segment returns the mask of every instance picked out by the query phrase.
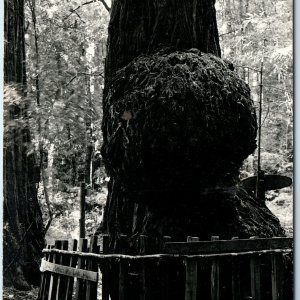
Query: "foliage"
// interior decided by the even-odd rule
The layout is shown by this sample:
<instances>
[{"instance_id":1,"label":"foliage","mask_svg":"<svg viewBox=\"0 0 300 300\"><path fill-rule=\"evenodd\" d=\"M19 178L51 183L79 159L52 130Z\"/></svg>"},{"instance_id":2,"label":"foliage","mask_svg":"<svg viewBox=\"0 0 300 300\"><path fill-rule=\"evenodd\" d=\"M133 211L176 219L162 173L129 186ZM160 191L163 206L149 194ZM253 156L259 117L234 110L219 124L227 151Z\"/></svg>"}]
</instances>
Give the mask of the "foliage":
<instances>
[{"instance_id":1,"label":"foliage","mask_svg":"<svg viewBox=\"0 0 300 300\"><path fill-rule=\"evenodd\" d=\"M292 16L293 4L291 0L278 0L274 1L268 0L259 1L239 0L228 0L218 2L218 19L221 41L222 55L231 61L237 66L246 66L250 68L235 67L239 74L250 86L253 98L258 108L260 82L259 73L250 67L259 71L263 59L263 95L261 157L261 167L268 174L280 174L293 177L293 53L293 46L292 42L293 34L293 20ZM280 219L288 234L292 233L293 205L293 189L289 188L277 191L271 191L267 193L267 205ZM257 170L257 153L249 157L241 170L241 178L252 176Z\"/></svg>"},{"instance_id":2,"label":"foliage","mask_svg":"<svg viewBox=\"0 0 300 300\"><path fill-rule=\"evenodd\" d=\"M219 26L222 45L223 55L237 66L237 70L249 85L254 99L258 108L260 76L261 61L263 60L263 100L262 123L262 152L266 153L263 158L265 166L271 173L276 173L279 167L284 170L283 164L291 164L293 156L292 137L293 127L292 94L293 84L292 19L292 0L262 1L242 1L228 0L219 3ZM275 161L269 159L268 155L281 155L281 164L270 165ZM238 66L245 66L244 69Z\"/></svg>"},{"instance_id":3,"label":"foliage","mask_svg":"<svg viewBox=\"0 0 300 300\"><path fill-rule=\"evenodd\" d=\"M96 140L101 140L99 127L101 116L101 91L103 84L103 58L105 54L106 30L108 15L101 2L95 2L72 13L73 9L79 5L79 1L62 2L56 1L28 1L27 18L30 24L27 31L28 93L34 96L37 102L33 102L31 113L32 127L35 131L37 144L42 143L45 153L52 144L52 158L55 164L53 176L64 180L58 167L68 157L68 168L67 173L71 173L71 169L77 173L71 183L78 183L80 170L84 168L86 148L90 143L94 144ZM35 46L35 38L39 42Z\"/></svg>"},{"instance_id":4,"label":"foliage","mask_svg":"<svg viewBox=\"0 0 300 300\"><path fill-rule=\"evenodd\" d=\"M73 188L69 187L69 190L65 192L56 192L51 202L51 208L54 215L54 220L46 235L47 243L53 243L56 239L79 238L79 224L80 214L79 205L78 188ZM94 191L88 188L88 193L86 199L86 208L85 212L86 224L86 235L88 236L94 233L102 220L103 207L106 203L107 190L104 186L101 191ZM42 205L42 210L46 212L47 208L42 194L39 195ZM48 216L45 214L44 216L46 221Z\"/></svg>"}]
</instances>

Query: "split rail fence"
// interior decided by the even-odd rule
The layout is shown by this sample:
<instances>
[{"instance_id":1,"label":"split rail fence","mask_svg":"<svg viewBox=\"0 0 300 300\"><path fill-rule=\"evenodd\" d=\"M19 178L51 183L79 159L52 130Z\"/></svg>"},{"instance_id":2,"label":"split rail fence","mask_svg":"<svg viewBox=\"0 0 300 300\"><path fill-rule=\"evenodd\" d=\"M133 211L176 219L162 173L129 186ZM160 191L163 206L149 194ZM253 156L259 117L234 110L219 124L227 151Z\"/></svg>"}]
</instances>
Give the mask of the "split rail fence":
<instances>
[{"instance_id":1,"label":"split rail fence","mask_svg":"<svg viewBox=\"0 0 300 300\"><path fill-rule=\"evenodd\" d=\"M126 300L138 299L142 300L151 299L174 299L174 287L179 287L178 292L183 291L179 298L187 300L206 299L218 300L227 299L238 300L245 299L266 300L266 294L273 300L283 300L283 267L282 259L284 255L292 252L293 242L292 238L259 238L223 240L213 237L211 241L201 241L196 237L188 237L186 242L171 242L171 237L166 237L160 254L147 254L147 236L140 236L139 243L140 253L133 255L126 255L127 236L120 236L125 249L118 254L108 254L109 235L101 235L85 239L62 241L56 241L54 245L49 245L43 250L44 256L41 266L41 281L38 299L79 300L110 300L109 290L116 290L113 299ZM224 278L230 287L228 292L222 290ZM209 297L203 297L205 288L208 291ZM269 282L269 286L262 286L262 281ZM153 290L157 290L155 296L149 296ZM245 286L249 287L247 293ZM156 272L157 276L153 276Z\"/></svg>"}]
</instances>

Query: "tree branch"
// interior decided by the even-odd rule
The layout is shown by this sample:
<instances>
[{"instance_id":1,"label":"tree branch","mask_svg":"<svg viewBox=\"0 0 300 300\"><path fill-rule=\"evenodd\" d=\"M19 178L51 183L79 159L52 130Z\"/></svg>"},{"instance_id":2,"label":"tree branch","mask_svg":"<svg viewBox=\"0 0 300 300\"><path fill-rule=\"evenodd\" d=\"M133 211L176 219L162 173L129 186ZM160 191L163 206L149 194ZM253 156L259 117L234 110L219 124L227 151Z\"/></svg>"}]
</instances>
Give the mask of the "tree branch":
<instances>
[{"instance_id":1,"label":"tree branch","mask_svg":"<svg viewBox=\"0 0 300 300\"><path fill-rule=\"evenodd\" d=\"M106 0L100 0L100 2L101 2L108 12L110 12L110 8L105 1Z\"/></svg>"},{"instance_id":2,"label":"tree branch","mask_svg":"<svg viewBox=\"0 0 300 300\"><path fill-rule=\"evenodd\" d=\"M79 19L84 23L86 23L76 11L73 12L79 17Z\"/></svg>"},{"instance_id":3,"label":"tree branch","mask_svg":"<svg viewBox=\"0 0 300 300\"><path fill-rule=\"evenodd\" d=\"M76 77L77 79L77 75L76 75L64 86L68 86Z\"/></svg>"},{"instance_id":4,"label":"tree branch","mask_svg":"<svg viewBox=\"0 0 300 300\"><path fill-rule=\"evenodd\" d=\"M108 12L110 12L110 8L107 4L105 0L93 0L86 2L82 4L76 8L71 10L71 13L62 20L64 21L70 17L73 13L76 13L78 16L78 14L75 12L79 9L84 6L95 2L100 1Z\"/></svg>"},{"instance_id":5,"label":"tree branch","mask_svg":"<svg viewBox=\"0 0 300 300\"><path fill-rule=\"evenodd\" d=\"M76 73L79 75L96 76L94 77L99 76L101 76L103 79L104 77L103 73L91 73L81 72Z\"/></svg>"}]
</instances>

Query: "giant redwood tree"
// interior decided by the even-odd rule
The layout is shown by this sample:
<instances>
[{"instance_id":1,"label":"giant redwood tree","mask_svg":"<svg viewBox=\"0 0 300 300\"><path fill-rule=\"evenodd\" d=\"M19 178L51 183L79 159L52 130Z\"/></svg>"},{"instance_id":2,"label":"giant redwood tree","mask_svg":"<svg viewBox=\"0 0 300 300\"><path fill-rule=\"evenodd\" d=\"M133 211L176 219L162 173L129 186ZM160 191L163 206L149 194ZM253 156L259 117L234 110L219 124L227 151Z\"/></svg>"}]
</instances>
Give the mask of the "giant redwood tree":
<instances>
[{"instance_id":1,"label":"giant redwood tree","mask_svg":"<svg viewBox=\"0 0 300 300\"><path fill-rule=\"evenodd\" d=\"M245 238L252 236L268 237L285 235L278 220L263 203L238 186L239 169L244 159L255 150L257 125L255 112L248 85L238 77L231 63L221 59L214 0L114 0L111 11L105 74L105 86L103 104L103 142L102 153L110 179L108 196L101 231L110 234L110 252L118 252L122 243L121 235L128 235L129 241L128 252L133 254L139 252L139 236L148 235L148 251L159 252L163 236L171 236L173 241L185 241L187 236L197 236L203 240L209 240L213 236L218 236L222 239L230 239L234 236ZM155 284L147 290L149 299L161 299L156 293L158 283L152 275L149 281ZM183 299L181 288L173 283L171 299ZM113 299L117 299L117 293L112 286L110 292ZM231 299L229 294L222 299Z\"/></svg>"},{"instance_id":2,"label":"giant redwood tree","mask_svg":"<svg viewBox=\"0 0 300 300\"><path fill-rule=\"evenodd\" d=\"M171 236L173 241L185 241L187 236L197 236L203 240L209 240L213 236L218 236L222 239L230 239L234 236L245 238L251 236L269 237L285 235L278 220L263 203L238 186L239 169L244 159L255 150L257 126L255 112L249 88L237 75L232 64L221 59L214 0L132 0L128 1L114 0L111 11L105 74L104 109L102 129L104 142L102 152L107 171L110 177L108 197L101 231L110 234L110 251L118 252L121 234L129 237L128 253L137 253L139 249L139 235L147 235L149 251L155 252L159 251L163 236ZM171 299L182 299L182 291L174 284ZM149 299L159 299L154 285L148 292ZM110 291L113 300L118 296L112 286ZM155 281L155 276L151 276L151 282Z\"/></svg>"},{"instance_id":3,"label":"giant redwood tree","mask_svg":"<svg viewBox=\"0 0 300 300\"><path fill-rule=\"evenodd\" d=\"M237 186L239 170L243 160L255 150L257 125L255 112L248 87L235 73L232 64L221 59L214 0L139 0L123 1L115 0L112 4L105 75L103 133L104 141L102 152L110 179L109 193L101 230L111 235L111 251L117 251L119 234L131 236L131 251L135 251L137 247L137 237L142 234L148 235L154 252L164 235L172 236L173 240L182 241L190 234L205 240L216 234L222 238L258 236L282 236L284 232L278 221L265 205Z\"/></svg>"},{"instance_id":4,"label":"giant redwood tree","mask_svg":"<svg viewBox=\"0 0 300 300\"><path fill-rule=\"evenodd\" d=\"M43 224L40 208L37 200L35 168L35 162L30 143L30 134L27 122L27 116L26 112L27 106L24 93L26 81L24 39L24 0L5 0L5 21L4 32L5 36L4 67L5 90L4 95L4 120L5 124L4 139L4 189L3 250L3 277L5 286L11 284L20 289L29 289L31 284L39 284L39 261L44 244Z\"/></svg>"}]
</instances>

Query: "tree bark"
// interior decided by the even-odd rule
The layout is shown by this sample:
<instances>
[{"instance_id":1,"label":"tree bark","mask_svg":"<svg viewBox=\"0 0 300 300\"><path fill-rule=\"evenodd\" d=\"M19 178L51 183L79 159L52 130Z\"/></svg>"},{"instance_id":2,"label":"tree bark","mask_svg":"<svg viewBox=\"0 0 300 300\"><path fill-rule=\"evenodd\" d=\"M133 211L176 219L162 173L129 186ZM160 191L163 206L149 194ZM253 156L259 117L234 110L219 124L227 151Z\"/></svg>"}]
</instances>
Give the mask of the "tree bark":
<instances>
[{"instance_id":1,"label":"tree bark","mask_svg":"<svg viewBox=\"0 0 300 300\"><path fill-rule=\"evenodd\" d=\"M108 32L108 51L106 61L105 74L106 86L108 85L115 72L126 65L134 58L142 54L151 53L161 48L172 47L178 50L196 48L205 53L211 53L217 56L221 56L218 33L215 8L214 6L215 0L149 0L139 1L135 0L127 1L116 1L113 2Z\"/></svg>"},{"instance_id":2,"label":"tree bark","mask_svg":"<svg viewBox=\"0 0 300 300\"><path fill-rule=\"evenodd\" d=\"M30 149L30 134L27 119L27 107L24 97L24 93L26 81L24 39L24 2L20 0L5 0L5 36L4 69L5 87L4 100L5 104L4 111L5 116L4 147L4 233L3 240L4 252L3 267L5 275L3 284L12 284L21 289L27 289L31 287L27 283L39 284L39 263L44 245L44 231L41 212L37 199L36 183L38 175L32 170L36 170L34 155L29 153Z\"/></svg>"},{"instance_id":3,"label":"tree bark","mask_svg":"<svg viewBox=\"0 0 300 300\"><path fill-rule=\"evenodd\" d=\"M169 226L160 225L157 217L162 211L166 213L171 205L177 205L186 198L186 215L193 215L192 199L204 199L202 189L234 186L241 162L256 148L256 118L248 87L232 71L232 66L220 62L220 51L214 4L213 0L191 1L116 1L112 4L105 75L104 112L102 127L104 140L102 153L107 170L111 178L109 185L109 193L102 226L102 230L112 235L111 245L114 252L118 247L118 234L134 235L147 232L157 235L170 235L182 239L193 231L206 238L207 234L222 235L214 232L214 224L205 234L197 224L199 220L192 226L183 226L178 230L171 220L182 220L178 214L168 215L170 222ZM249 210L261 211L271 223L275 222L277 226L256 227L256 233L262 230L265 236L282 235L283 231L277 219L272 217L264 205L249 201ZM211 99L212 110L204 113L206 104L201 108L194 106L205 102ZM240 235L239 226L235 226L225 237ZM204 85L199 93L194 90L193 86L195 82L199 83L203 80ZM199 205L199 210L206 211L210 209L205 201ZM145 94L148 89L161 90L156 94L149 91L150 99ZM216 199L232 197L227 194L222 196L217 192ZM218 103L214 103L212 96L217 90ZM163 89L169 84L174 87L172 91ZM174 96L166 96L166 100L160 100L166 92ZM174 103L164 104L168 98L173 99ZM224 86L233 86L224 94ZM212 69L217 72L222 69L222 73L210 73ZM178 88L180 77L184 83ZM219 87L213 83L221 79ZM192 97L201 101L196 105ZM201 53L212 53L216 58ZM185 101L186 108L182 107L181 101ZM183 50L197 47L199 50ZM226 100L230 101L226 105L221 103ZM223 108L224 119L220 115ZM204 127L206 133L200 134ZM211 88L206 82L212 82ZM244 100L243 107L238 106ZM183 143L189 150L183 149ZM185 76L191 80L184 81ZM235 193L240 196L238 188ZM182 228L185 233L179 234ZM154 68L156 62L160 65ZM173 128L172 121L177 127ZM203 123L197 123L202 119ZM255 232L249 232L249 236Z\"/></svg>"},{"instance_id":4,"label":"tree bark","mask_svg":"<svg viewBox=\"0 0 300 300\"><path fill-rule=\"evenodd\" d=\"M24 30L24 0L6 0L4 4L5 11L4 22L5 49L4 70L4 82L15 82L25 84L26 82L25 55Z\"/></svg>"},{"instance_id":5,"label":"tree bark","mask_svg":"<svg viewBox=\"0 0 300 300\"><path fill-rule=\"evenodd\" d=\"M110 234L110 252L120 252L120 237L123 233L129 237L129 253L138 253L138 239L140 235L148 235L149 252L158 252L164 236L171 236L173 241L186 241L187 236L197 236L202 240L209 240L211 236L218 236L222 239L230 239L234 236L244 237L257 236L282 236L284 232L277 218L273 216L264 203L260 202L235 185L242 161L255 150L257 125L253 102L250 97L249 87L233 72L233 65L220 59L220 51L214 1L208 0L119 1L115 0L112 5L105 73L104 107L102 128L103 134L102 156L110 179L108 198L100 231ZM118 295L111 289L112 300ZM175 295L173 299L181 298Z\"/></svg>"}]
</instances>

